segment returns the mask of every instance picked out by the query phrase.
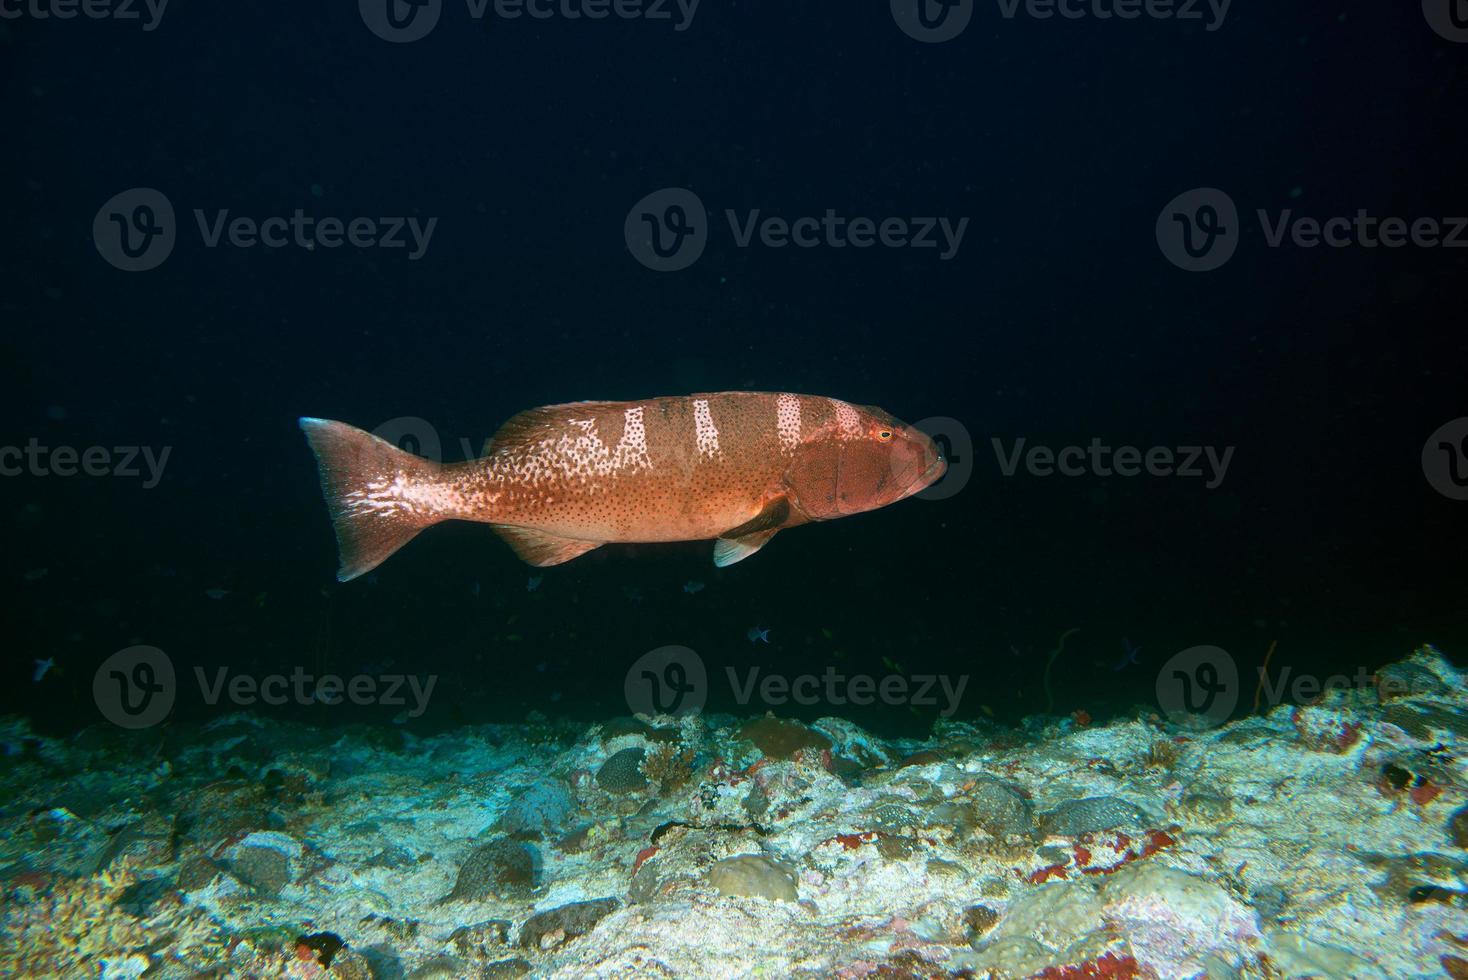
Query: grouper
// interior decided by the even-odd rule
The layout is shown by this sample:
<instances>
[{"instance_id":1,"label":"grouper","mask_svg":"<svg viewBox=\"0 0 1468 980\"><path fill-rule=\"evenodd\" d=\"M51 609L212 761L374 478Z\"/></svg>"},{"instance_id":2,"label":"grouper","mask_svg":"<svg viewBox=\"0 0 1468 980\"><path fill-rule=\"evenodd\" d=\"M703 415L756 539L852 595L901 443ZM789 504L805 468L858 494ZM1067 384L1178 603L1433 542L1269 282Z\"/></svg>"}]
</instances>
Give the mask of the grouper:
<instances>
[{"instance_id":1,"label":"grouper","mask_svg":"<svg viewBox=\"0 0 1468 980\"><path fill-rule=\"evenodd\" d=\"M930 437L879 409L813 395L734 391L618 402L593 401L534 408L514 416L490 439L483 457L449 465L421 458L356 427L337 421L303 417L299 422L314 453L340 550L339 581L354 579L377 566L425 528L448 519L489 523L525 562L538 566L558 565L609 542L642 543L714 539L714 564L725 567L756 553L782 528L874 510L919 492L943 476L945 464Z\"/></svg>"}]
</instances>

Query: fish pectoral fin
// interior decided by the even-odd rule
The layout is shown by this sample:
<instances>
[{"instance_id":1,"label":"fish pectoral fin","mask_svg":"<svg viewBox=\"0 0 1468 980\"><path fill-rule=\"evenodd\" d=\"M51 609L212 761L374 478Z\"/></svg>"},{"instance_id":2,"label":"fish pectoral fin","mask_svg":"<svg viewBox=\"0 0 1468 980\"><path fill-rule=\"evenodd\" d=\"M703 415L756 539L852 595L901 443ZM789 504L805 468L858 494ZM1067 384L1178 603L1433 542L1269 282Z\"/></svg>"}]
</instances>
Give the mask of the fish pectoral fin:
<instances>
[{"instance_id":1,"label":"fish pectoral fin","mask_svg":"<svg viewBox=\"0 0 1468 980\"><path fill-rule=\"evenodd\" d=\"M522 560L537 567L544 567L564 563L600 546L604 542L569 538L551 534L531 528L496 523L493 528L511 547Z\"/></svg>"},{"instance_id":2,"label":"fish pectoral fin","mask_svg":"<svg viewBox=\"0 0 1468 980\"><path fill-rule=\"evenodd\" d=\"M717 567L724 567L736 563L753 554L765 545L781 527L785 526L790 516L790 507L788 499L782 495L769 500L755 517L720 534L714 544L714 562Z\"/></svg>"},{"instance_id":3,"label":"fish pectoral fin","mask_svg":"<svg viewBox=\"0 0 1468 980\"><path fill-rule=\"evenodd\" d=\"M720 534L720 539L740 538L765 530L777 530L784 526L790 515L790 507L788 499L782 495L769 500L755 517Z\"/></svg>"},{"instance_id":4,"label":"fish pectoral fin","mask_svg":"<svg viewBox=\"0 0 1468 980\"><path fill-rule=\"evenodd\" d=\"M724 567L739 562L753 554L770 541L780 528L776 527L733 538L722 536L715 540L713 557L715 566Z\"/></svg>"}]
</instances>

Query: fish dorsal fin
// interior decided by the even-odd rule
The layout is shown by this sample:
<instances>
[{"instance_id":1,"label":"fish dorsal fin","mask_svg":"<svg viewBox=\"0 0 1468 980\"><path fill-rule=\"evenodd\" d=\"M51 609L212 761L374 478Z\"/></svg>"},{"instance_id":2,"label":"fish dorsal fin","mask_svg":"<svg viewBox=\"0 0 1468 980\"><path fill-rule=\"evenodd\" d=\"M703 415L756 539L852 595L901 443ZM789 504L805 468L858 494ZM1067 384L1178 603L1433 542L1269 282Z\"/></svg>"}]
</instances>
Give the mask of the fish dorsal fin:
<instances>
[{"instance_id":1,"label":"fish dorsal fin","mask_svg":"<svg viewBox=\"0 0 1468 980\"><path fill-rule=\"evenodd\" d=\"M770 529L776 530L785 525L790 515L789 499L782 495L769 500L755 517L723 532L718 537L733 539Z\"/></svg>"},{"instance_id":2,"label":"fish dorsal fin","mask_svg":"<svg viewBox=\"0 0 1468 980\"><path fill-rule=\"evenodd\" d=\"M715 540L713 557L715 566L725 567L743 560L758 551L777 533L778 527L763 531L760 531L734 539L722 537Z\"/></svg>"},{"instance_id":3,"label":"fish dorsal fin","mask_svg":"<svg viewBox=\"0 0 1468 980\"><path fill-rule=\"evenodd\" d=\"M600 546L603 542L562 537L534 529L510 525L496 524L494 528L522 560L537 567L544 567L564 563Z\"/></svg>"},{"instance_id":4,"label":"fish dorsal fin","mask_svg":"<svg viewBox=\"0 0 1468 980\"><path fill-rule=\"evenodd\" d=\"M723 567L736 563L753 554L767 543L781 527L785 526L790 514L789 500L782 495L771 499L754 518L722 533L715 542L714 553L715 566Z\"/></svg>"},{"instance_id":5,"label":"fish dorsal fin","mask_svg":"<svg viewBox=\"0 0 1468 980\"><path fill-rule=\"evenodd\" d=\"M564 427L568 418L579 418L578 412L593 413L602 407L617 404L609 401L585 401L532 408L518 413L507 420L485 444L486 450L492 445L496 448L517 445L558 434Z\"/></svg>"}]
</instances>

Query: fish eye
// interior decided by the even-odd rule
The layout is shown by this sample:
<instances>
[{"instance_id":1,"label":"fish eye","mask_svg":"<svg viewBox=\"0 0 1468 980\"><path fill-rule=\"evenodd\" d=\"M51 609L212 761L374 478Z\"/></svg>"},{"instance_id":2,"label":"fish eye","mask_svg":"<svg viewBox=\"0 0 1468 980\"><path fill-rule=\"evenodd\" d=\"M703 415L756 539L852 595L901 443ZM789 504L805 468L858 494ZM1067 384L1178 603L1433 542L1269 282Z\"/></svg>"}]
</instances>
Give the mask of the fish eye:
<instances>
[{"instance_id":1,"label":"fish eye","mask_svg":"<svg viewBox=\"0 0 1468 980\"><path fill-rule=\"evenodd\" d=\"M882 429L878 431L878 437L883 440L887 440L893 437L893 431L889 429Z\"/></svg>"}]
</instances>

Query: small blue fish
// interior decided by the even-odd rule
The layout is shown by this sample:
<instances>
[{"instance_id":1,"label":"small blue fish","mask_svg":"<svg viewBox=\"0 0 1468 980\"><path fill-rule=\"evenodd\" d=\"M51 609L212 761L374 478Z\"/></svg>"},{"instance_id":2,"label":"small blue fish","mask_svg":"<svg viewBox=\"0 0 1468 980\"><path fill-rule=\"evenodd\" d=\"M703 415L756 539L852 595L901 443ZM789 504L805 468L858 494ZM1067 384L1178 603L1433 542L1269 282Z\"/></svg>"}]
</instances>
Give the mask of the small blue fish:
<instances>
[{"instance_id":1,"label":"small blue fish","mask_svg":"<svg viewBox=\"0 0 1468 980\"><path fill-rule=\"evenodd\" d=\"M752 626L747 630L746 637L750 643L761 641L769 645L769 635L770 629L757 626Z\"/></svg>"},{"instance_id":2,"label":"small blue fish","mask_svg":"<svg viewBox=\"0 0 1468 980\"><path fill-rule=\"evenodd\" d=\"M54 658L49 658L43 659L34 659L35 668L33 676L33 682L40 682L44 677L55 665Z\"/></svg>"},{"instance_id":3,"label":"small blue fish","mask_svg":"<svg viewBox=\"0 0 1468 980\"><path fill-rule=\"evenodd\" d=\"M527 578L526 589L527 592L535 592L540 586L544 579L544 575L534 575Z\"/></svg>"},{"instance_id":4,"label":"small blue fish","mask_svg":"<svg viewBox=\"0 0 1468 980\"><path fill-rule=\"evenodd\" d=\"M204 595L213 600L221 600L230 594L230 590L222 588L215 587L204 590Z\"/></svg>"},{"instance_id":5,"label":"small blue fish","mask_svg":"<svg viewBox=\"0 0 1468 980\"><path fill-rule=\"evenodd\" d=\"M1113 672L1119 672L1131 666L1139 663L1138 657L1141 652L1141 648L1133 646L1128 638L1124 637L1122 640L1124 651L1122 658L1111 668Z\"/></svg>"},{"instance_id":6,"label":"small blue fish","mask_svg":"<svg viewBox=\"0 0 1468 980\"><path fill-rule=\"evenodd\" d=\"M691 595L699 593L705 589L705 583L699 580L689 580L683 586L683 591Z\"/></svg>"}]
</instances>

